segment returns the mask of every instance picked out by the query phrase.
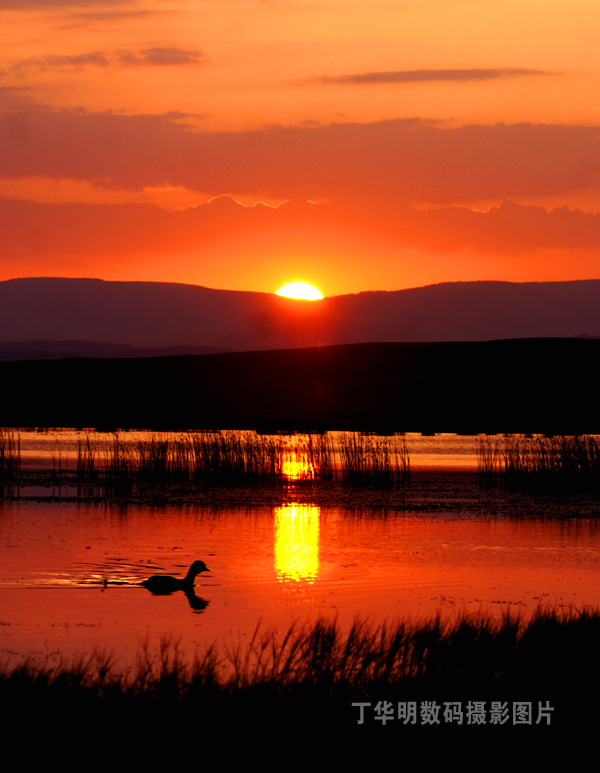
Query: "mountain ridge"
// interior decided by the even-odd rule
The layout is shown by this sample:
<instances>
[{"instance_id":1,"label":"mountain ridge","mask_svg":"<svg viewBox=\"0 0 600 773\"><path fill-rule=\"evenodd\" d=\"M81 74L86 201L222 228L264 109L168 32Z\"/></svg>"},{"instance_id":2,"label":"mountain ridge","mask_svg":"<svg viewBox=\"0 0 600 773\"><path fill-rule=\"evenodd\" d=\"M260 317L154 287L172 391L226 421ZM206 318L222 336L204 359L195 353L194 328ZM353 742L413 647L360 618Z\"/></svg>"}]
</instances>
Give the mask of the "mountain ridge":
<instances>
[{"instance_id":1,"label":"mountain ridge","mask_svg":"<svg viewBox=\"0 0 600 773\"><path fill-rule=\"evenodd\" d=\"M367 291L353 295L330 296L315 302L299 301L267 293L215 289L180 283L110 281L92 278L33 277L0 281L0 343L13 345L36 341L84 341L146 349L177 347L208 347L219 350L241 351L295 348L369 342L483 341L518 338L593 336L600 334L600 280L516 283L490 280L438 284L393 291Z\"/></svg>"}]
</instances>

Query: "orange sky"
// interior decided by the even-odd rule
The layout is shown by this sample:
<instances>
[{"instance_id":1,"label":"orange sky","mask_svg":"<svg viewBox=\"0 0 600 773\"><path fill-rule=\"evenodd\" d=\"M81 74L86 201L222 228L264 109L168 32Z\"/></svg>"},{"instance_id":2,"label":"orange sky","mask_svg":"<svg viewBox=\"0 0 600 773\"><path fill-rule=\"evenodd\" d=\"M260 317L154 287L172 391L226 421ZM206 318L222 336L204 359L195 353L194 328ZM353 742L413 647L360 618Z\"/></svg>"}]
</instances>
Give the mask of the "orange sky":
<instances>
[{"instance_id":1,"label":"orange sky","mask_svg":"<svg viewBox=\"0 0 600 773\"><path fill-rule=\"evenodd\" d=\"M597 0L503 0L318 0L0 0L0 230L0 279L40 275L183 282L228 289L270 291L293 279L312 282L329 295L378 289L397 289L444 281L495 279L518 281L600 278L600 61L596 55L600 23Z\"/></svg>"}]
</instances>

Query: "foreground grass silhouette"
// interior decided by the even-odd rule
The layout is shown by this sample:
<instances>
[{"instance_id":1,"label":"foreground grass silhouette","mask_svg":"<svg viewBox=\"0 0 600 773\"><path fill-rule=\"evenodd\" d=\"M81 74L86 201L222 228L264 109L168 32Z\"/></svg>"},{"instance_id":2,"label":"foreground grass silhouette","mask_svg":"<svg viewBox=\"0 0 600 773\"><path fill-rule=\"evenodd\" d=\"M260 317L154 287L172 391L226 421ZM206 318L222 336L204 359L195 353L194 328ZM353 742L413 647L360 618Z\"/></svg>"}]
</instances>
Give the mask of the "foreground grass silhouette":
<instances>
[{"instance_id":1,"label":"foreground grass silhouette","mask_svg":"<svg viewBox=\"0 0 600 773\"><path fill-rule=\"evenodd\" d=\"M147 644L141 651L135 672L121 672L110 656L100 655L55 667L39 666L31 662L12 668L4 667L0 674L0 705L11 710L11 717L38 716L62 729L139 723L174 730L230 726L236 734L291 727L332 732L426 734L432 738L444 733L487 733L500 741L516 731L534 733L571 731L596 725L600 714L596 701L600 680L600 610L566 611L540 609L527 621L508 613L499 621L483 615L463 617L451 622L436 618L420 623L373 624L357 620L345 635L335 621L320 620L313 624L295 625L283 633L257 631L250 645L222 651L213 646L191 663L185 661L174 639L164 638L155 654ZM423 721L424 702L439 706L436 722ZM529 708L529 720L515 722L515 703ZM502 709L504 722L496 722ZM407 720L412 708L414 722Z\"/></svg>"}]
</instances>

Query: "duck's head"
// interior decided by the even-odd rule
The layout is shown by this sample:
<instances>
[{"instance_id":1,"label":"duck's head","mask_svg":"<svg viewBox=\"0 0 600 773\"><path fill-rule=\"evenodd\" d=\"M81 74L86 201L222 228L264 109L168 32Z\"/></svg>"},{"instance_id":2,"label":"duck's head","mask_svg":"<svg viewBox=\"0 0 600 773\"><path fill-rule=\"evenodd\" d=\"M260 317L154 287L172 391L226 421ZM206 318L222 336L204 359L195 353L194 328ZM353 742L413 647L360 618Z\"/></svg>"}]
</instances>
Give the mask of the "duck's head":
<instances>
[{"instance_id":1,"label":"duck's head","mask_svg":"<svg viewBox=\"0 0 600 773\"><path fill-rule=\"evenodd\" d=\"M199 560L194 561L190 567L190 573L197 574L204 572L208 572L210 571L203 561Z\"/></svg>"}]
</instances>

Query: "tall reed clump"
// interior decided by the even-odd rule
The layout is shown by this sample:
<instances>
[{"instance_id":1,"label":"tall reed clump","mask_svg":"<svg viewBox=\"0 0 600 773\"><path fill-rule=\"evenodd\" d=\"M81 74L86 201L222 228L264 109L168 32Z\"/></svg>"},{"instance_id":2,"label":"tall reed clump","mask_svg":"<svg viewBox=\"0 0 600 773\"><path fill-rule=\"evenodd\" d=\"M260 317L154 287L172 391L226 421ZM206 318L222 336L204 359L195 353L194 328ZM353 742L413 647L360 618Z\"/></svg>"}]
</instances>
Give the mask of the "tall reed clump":
<instances>
[{"instance_id":1,"label":"tall reed clump","mask_svg":"<svg viewBox=\"0 0 600 773\"><path fill-rule=\"evenodd\" d=\"M504 438L501 446L496 442L493 446L489 439L479 441L478 458L480 479L487 483L505 482L510 488L551 491L572 491L595 492L600 489L600 440L592 435L569 436L511 436Z\"/></svg>"},{"instance_id":2,"label":"tall reed clump","mask_svg":"<svg viewBox=\"0 0 600 773\"><path fill-rule=\"evenodd\" d=\"M334 477L335 471L335 450L331 438L326 434L309 434L302 439L296 453L300 455L302 467L307 471L306 477L318 480L330 480Z\"/></svg>"},{"instance_id":3,"label":"tall reed clump","mask_svg":"<svg viewBox=\"0 0 600 773\"><path fill-rule=\"evenodd\" d=\"M57 485L77 483L83 492L126 494L136 486L150 484L190 484L205 482L243 484L251 482L266 482L279 485L303 482L312 483L339 480L346 484L380 487L404 485L410 481L410 461L404 438L398 436L382 437L361 433L283 435L261 435L251 431L196 431L176 433L142 433L117 431L108 436L89 434L78 436L75 461L58 436L51 449L52 479ZM18 471L18 435L0 431L0 471Z\"/></svg>"},{"instance_id":4,"label":"tall reed clump","mask_svg":"<svg viewBox=\"0 0 600 773\"><path fill-rule=\"evenodd\" d=\"M21 464L20 439L20 433L17 431L0 428L0 475L9 479L20 471Z\"/></svg>"},{"instance_id":5,"label":"tall reed clump","mask_svg":"<svg viewBox=\"0 0 600 773\"><path fill-rule=\"evenodd\" d=\"M164 434L143 437L114 433L111 443L100 451L95 450L89 439L79 441L78 450L77 475L81 482L94 482L104 487L124 489L138 483L153 483L162 484L191 482L199 480L223 481L258 480L280 481L284 479L283 466L284 447L281 438L259 436L251 432L191 432L176 435Z\"/></svg>"},{"instance_id":6,"label":"tall reed clump","mask_svg":"<svg viewBox=\"0 0 600 773\"><path fill-rule=\"evenodd\" d=\"M207 478L228 480L255 479L276 482L284 478L282 471L284 448L282 439L277 436L260 436L252 432L231 432L193 433L190 438L193 449L193 476L198 479Z\"/></svg>"},{"instance_id":7,"label":"tall reed clump","mask_svg":"<svg viewBox=\"0 0 600 773\"><path fill-rule=\"evenodd\" d=\"M329 435L265 436L252 432L220 431L178 433L127 438L126 434L114 433L111 443L99 451L87 437L78 441L77 475L80 482L94 483L116 491L138 483L191 483L198 481L233 483L259 481L281 484L293 481L328 481L340 476L345 483L364 483L372 485L396 485L408 482L410 471L408 454L403 438L376 438L356 433L343 433L337 444Z\"/></svg>"},{"instance_id":8,"label":"tall reed clump","mask_svg":"<svg viewBox=\"0 0 600 773\"><path fill-rule=\"evenodd\" d=\"M77 449L77 456L76 469L78 477L92 477L96 473L98 465L98 454L97 450L93 445L89 435L86 435L85 439L78 438Z\"/></svg>"},{"instance_id":9,"label":"tall reed clump","mask_svg":"<svg viewBox=\"0 0 600 773\"><path fill-rule=\"evenodd\" d=\"M340 466L343 481L355 485L392 486L402 486L410 481L410 459L404 438L399 436L384 437L361 433L356 433L345 432L340 434L339 441Z\"/></svg>"},{"instance_id":10,"label":"tall reed clump","mask_svg":"<svg viewBox=\"0 0 600 773\"><path fill-rule=\"evenodd\" d=\"M287 437L279 435L265 436L252 432L189 433L188 440L193 450L192 458L193 478L262 480L281 483L291 480L327 480L333 476L332 462L333 448L330 439L324 435L291 436Z\"/></svg>"},{"instance_id":11,"label":"tall reed clump","mask_svg":"<svg viewBox=\"0 0 600 773\"><path fill-rule=\"evenodd\" d=\"M493 441L489 438L477 437L477 463L479 480L480 484L490 486L498 484L503 478L504 469L503 458L503 450L502 443L498 440Z\"/></svg>"}]
</instances>

